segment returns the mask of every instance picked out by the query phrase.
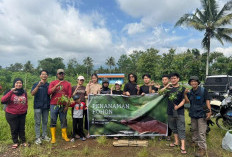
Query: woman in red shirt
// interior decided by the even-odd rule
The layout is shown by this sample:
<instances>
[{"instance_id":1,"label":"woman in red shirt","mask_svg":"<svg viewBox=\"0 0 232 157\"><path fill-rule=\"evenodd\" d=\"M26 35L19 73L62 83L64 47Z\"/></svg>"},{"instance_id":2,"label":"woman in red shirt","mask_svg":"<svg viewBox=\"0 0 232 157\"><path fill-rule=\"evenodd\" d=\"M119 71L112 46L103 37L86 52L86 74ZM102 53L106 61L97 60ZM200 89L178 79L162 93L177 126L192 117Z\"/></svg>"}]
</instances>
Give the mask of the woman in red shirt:
<instances>
[{"instance_id":1,"label":"woman in red shirt","mask_svg":"<svg viewBox=\"0 0 232 157\"><path fill-rule=\"evenodd\" d=\"M11 147L15 149L19 146L19 138L23 144L23 146L27 146L25 135L25 123L28 106L28 102L27 95L26 91L23 88L23 80L19 78L16 78L13 83L13 88L5 93L7 93L1 98L1 102L5 104L7 104L6 111L6 119L10 126L12 139L14 143Z\"/></svg>"}]
</instances>

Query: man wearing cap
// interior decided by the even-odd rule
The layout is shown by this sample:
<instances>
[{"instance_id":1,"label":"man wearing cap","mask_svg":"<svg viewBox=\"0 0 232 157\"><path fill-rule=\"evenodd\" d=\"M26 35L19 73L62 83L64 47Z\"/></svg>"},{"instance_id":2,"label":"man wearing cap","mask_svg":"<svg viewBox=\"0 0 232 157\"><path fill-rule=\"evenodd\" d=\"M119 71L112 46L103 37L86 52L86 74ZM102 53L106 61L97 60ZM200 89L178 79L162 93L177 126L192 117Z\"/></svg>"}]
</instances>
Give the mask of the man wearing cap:
<instances>
[{"instance_id":1,"label":"man wearing cap","mask_svg":"<svg viewBox=\"0 0 232 157\"><path fill-rule=\"evenodd\" d=\"M189 115L191 118L192 138L192 144L193 146L197 146L199 147L195 155L196 156L198 157L205 156L207 147L206 140L207 120L209 120L211 115L211 110L210 99L207 90L204 88L199 86L200 82L198 77L196 76L191 76L188 82L192 87L192 88L189 92L187 91L186 90L185 95L186 103L190 103Z\"/></svg>"},{"instance_id":2,"label":"man wearing cap","mask_svg":"<svg viewBox=\"0 0 232 157\"><path fill-rule=\"evenodd\" d=\"M81 96L80 97L80 99L81 103L86 104L86 99L85 99L87 95L86 92L86 87L82 84L84 84L85 78L82 76L78 76L77 81L77 85L72 87L72 96L77 95ZM85 129L88 130L88 123L87 114L87 110L86 105L84 105L83 118L85 118ZM73 107L72 109L72 114L73 112Z\"/></svg>"},{"instance_id":3,"label":"man wearing cap","mask_svg":"<svg viewBox=\"0 0 232 157\"><path fill-rule=\"evenodd\" d=\"M48 89L48 94L51 95L50 107L51 123L50 125L51 133L52 138L51 143L55 143L56 141L55 135L56 131L56 126L58 114L61 123L62 133L62 138L66 141L70 141L70 140L67 136L67 122L66 115L67 117L67 112L68 111L64 110L66 104L58 104L58 101L63 95L70 98L72 95L72 91L71 84L67 81L64 80L64 78L65 74L63 69L58 69L57 72L57 80L51 82Z\"/></svg>"}]
</instances>

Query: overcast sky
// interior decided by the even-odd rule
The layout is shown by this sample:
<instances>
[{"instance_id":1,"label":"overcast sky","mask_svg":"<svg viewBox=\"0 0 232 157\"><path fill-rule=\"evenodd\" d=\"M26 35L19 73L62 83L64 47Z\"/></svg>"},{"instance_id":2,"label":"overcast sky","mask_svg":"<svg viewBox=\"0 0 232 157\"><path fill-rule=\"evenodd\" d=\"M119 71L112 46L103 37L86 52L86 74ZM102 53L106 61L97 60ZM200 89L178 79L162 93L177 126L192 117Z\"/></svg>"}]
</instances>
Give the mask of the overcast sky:
<instances>
[{"instance_id":1,"label":"overcast sky","mask_svg":"<svg viewBox=\"0 0 232 157\"><path fill-rule=\"evenodd\" d=\"M24 63L29 60L36 66L39 60L49 57L63 57L66 64L69 59L76 58L80 64L85 57L89 56L93 58L95 65L104 65L106 58L112 56L118 59L121 54L129 54L134 50L145 50L152 47L158 49L162 53L171 48L176 48L178 53L189 48L196 48L201 49L201 41L203 37L203 32L199 32L189 28L180 27L174 28L175 21L185 13L192 13L196 8L200 8L200 0L105 0L0 0L0 65L4 67L16 62ZM231 44L227 43L222 47L219 42L212 41L212 50L217 50L222 52L227 56L232 56L232 48ZM221 7L228 0L217 0Z\"/></svg>"}]
</instances>

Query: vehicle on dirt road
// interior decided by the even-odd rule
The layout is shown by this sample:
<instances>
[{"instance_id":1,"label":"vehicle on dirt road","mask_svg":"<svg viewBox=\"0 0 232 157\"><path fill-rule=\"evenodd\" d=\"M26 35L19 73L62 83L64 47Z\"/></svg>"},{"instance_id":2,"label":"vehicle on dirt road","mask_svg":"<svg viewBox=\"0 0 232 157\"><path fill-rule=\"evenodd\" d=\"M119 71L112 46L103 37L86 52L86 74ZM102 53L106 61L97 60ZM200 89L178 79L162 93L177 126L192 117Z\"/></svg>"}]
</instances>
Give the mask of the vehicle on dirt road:
<instances>
[{"instance_id":1,"label":"vehicle on dirt road","mask_svg":"<svg viewBox=\"0 0 232 157\"><path fill-rule=\"evenodd\" d=\"M208 91L211 98L212 98L210 102L212 110L212 115L214 116L220 112L220 105L221 105L223 100L225 99L225 95L230 94L228 95L232 95L232 76L226 75L214 75L212 76L207 76L205 81L204 88L206 88Z\"/></svg>"}]
</instances>

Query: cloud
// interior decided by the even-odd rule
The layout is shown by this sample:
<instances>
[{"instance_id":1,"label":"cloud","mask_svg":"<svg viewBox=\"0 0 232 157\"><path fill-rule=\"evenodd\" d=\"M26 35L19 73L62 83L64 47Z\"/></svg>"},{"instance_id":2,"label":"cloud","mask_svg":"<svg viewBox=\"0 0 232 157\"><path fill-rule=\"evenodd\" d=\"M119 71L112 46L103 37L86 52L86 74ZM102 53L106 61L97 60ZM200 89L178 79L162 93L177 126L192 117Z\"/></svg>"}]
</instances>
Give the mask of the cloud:
<instances>
[{"instance_id":1,"label":"cloud","mask_svg":"<svg viewBox=\"0 0 232 157\"><path fill-rule=\"evenodd\" d=\"M175 23L183 14L188 12L192 12L195 8L200 6L200 1L194 0L171 0L173 1L167 0L161 0L163 1L157 0L142 0L144 1L138 0L117 0L117 1L119 5L120 9L132 17L140 19L140 25L142 25L146 28L153 27L157 25L157 24L166 23Z\"/></svg>"},{"instance_id":2,"label":"cloud","mask_svg":"<svg viewBox=\"0 0 232 157\"><path fill-rule=\"evenodd\" d=\"M131 35L139 33L141 33L145 32L145 26L141 23L130 23L126 25L123 29L123 31L127 31L128 34Z\"/></svg>"},{"instance_id":3,"label":"cloud","mask_svg":"<svg viewBox=\"0 0 232 157\"><path fill-rule=\"evenodd\" d=\"M107 54L112 46L112 37L110 32L106 27L104 17L95 11L88 15L82 14L75 8L71 6L67 6L66 8L62 8L60 3L55 0L38 0L34 1L28 0L4 0L0 2L0 23L1 27L0 38L0 47L1 59L1 64L5 66L15 62L25 62L30 59L35 64L37 61L46 57L61 57L67 60L71 58L75 58L82 59L86 56L92 56L96 63L102 62L102 58L96 57L99 55L103 55Z\"/></svg>"}]
</instances>

